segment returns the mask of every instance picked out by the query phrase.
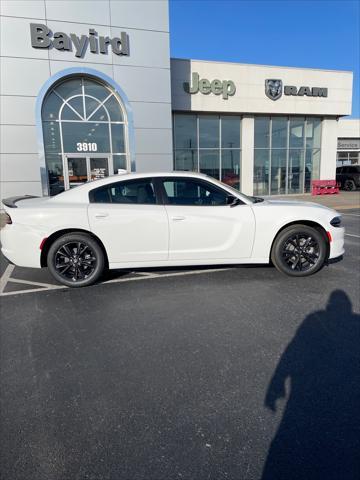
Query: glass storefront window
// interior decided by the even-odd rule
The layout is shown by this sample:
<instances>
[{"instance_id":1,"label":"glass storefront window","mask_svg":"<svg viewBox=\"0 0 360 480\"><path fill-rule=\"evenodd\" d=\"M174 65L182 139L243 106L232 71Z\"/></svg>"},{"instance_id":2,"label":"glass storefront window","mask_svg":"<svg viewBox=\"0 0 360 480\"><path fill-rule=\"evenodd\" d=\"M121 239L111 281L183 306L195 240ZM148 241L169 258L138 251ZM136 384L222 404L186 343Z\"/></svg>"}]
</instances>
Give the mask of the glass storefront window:
<instances>
[{"instance_id":1,"label":"glass storefront window","mask_svg":"<svg viewBox=\"0 0 360 480\"><path fill-rule=\"evenodd\" d=\"M286 190L286 159L287 153L286 149L273 149L271 152L271 195L276 195L285 194Z\"/></svg>"},{"instance_id":2,"label":"glass storefront window","mask_svg":"<svg viewBox=\"0 0 360 480\"><path fill-rule=\"evenodd\" d=\"M96 147L88 147L93 151L104 153L111 152L110 145L109 124L96 124L88 122L81 122L77 123L69 122L62 122L61 126L62 128L63 144L64 152L79 152L79 143L92 143L96 144ZM118 153L122 152L119 149Z\"/></svg>"},{"instance_id":3,"label":"glass storefront window","mask_svg":"<svg viewBox=\"0 0 360 480\"><path fill-rule=\"evenodd\" d=\"M321 119L313 117L285 117L276 116L272 117L255 117L254 148L254 193L258 195L272 195L309 192L311 188L311 179L319 179L320 165Z\"/></svg>"},{"instance_id":4,"label":"glass storefront window","mask_svg":"<svg viewBox=\"0 0 360 480\"><path fill-rule=\"evenodd\" d=\"M221 151L221 176L222 182L227 184L233 187L233 188L240 189L240 150L229 149L225 149Z\"/></svg>"},{"instance_id":5,"label":"glass storefront window","mask_svg":"<svg viewBox=\"0 0 360 480\"><path fill-rule=\"evenodd\" d=\"M269 195L269 179L270 157L270 149L255 149L254 156L254 195Z\"/></svg>"},{"instance_id":6,"label":"glass storefront window","mask_svg":"<svg viewBox=\"0 0 360 480\"><path fill-rule=\"evenodd\" d=\"M186 150L175 150L175 170L190 171L198 171L198 155L197 150L191 149Z\"/></svg>"},{"instance_id":7,"label":"glass storefront window","mask_svg":"<svg viewBox=\"0 0 360 480\"><path fill-rule=\"evenodd\" d=\"M83 158L88 172L81 176L85 179L95 178L91 171L91 165L102 164L101 170L107 174L117 173L118 169L126 168L127 162L126 142L125 137L127 130L123 107L114 92L106 85L94 79L83 77L69 78L54 86L48 93L44 100L42 108L43 136L46 162L48 171L50 192L51 195L58 193L57 183L61 182L66 189L70 187L70 179L71 165L76 164L76 158ZM59 158L62 163L61 175L58 168L54 169L54 158L58 166ZM57 182L53 179L57 174ZM96 166L97 171L101 168Z\"/></svg>"},{"instance_id":8,"label":"glass storefront window","mask_svg":"<svg viewBox=\"0 0 360 480\"><path fill-rule=\"evenodd\" d=\"M303 193L303 186L304 162L304 149L293 149L289 151L288 176L288 193Z\"/></svg>"},{"instance_id":9,"label":"glass storefront window","mask_svg":"<svg viewBox=\"0 0 360 480\"><path fill-rule=\"evenodd\" d=\"M269 148L270 132L270 117L256 117L254 122L255 126L254 136L255 148Z\"/></svg>"},{"instance_id":10,"label":"glass storefront window","mask_svg":"<svg viewBox=\"0 0 360 480\"><path fill-rule=\"evenodd\" d=\"M199 116L199 148L219 148L219 120L217 116Z\"/></svg>"},{"instance_id":11,"label":"glass storefront window","mask_svg":"<svg viewBox=\"0 0 360 480\"><path fill-rule=\"evenodd\" d=\"M301 117L291 117L290 120L290 136L289 147L292 148L303 148L304 146L304 137L305 119Z\"/></svg>"},{"instance_id":12,"label":"glass storefront window","mask_svg":"<svg viewBox=\"0 0 360 480\"><path fill-rule=\"evenodd\" d=\"M286 117L274 117L272 121L271 145L272 148L283 148L281 149L287 148L287 144L288 134L287 130L288 126L287 127L288 122Z\"/></svg>"},{"instance_id":13,"label":"glass storefront window","mask_svg":"<svg viewBox=\"0 0 360 480\"><path fill-rule=\"evenodd\" d=\"M241 117L232 115L202 115L174 114L174 166L175 170L193 171L200 171L216 178L236 188L240 189L241 149L240 151L241 141L240 129L241 125Z\"/></svg>"},{"instance_id":14,"label":"glass storefront window","mask_svg":"<svg viewBox=\"0 0 360 480\"><path fill-rule=\"evenodd\" d=\"M319 118L308 118L306 122L306 148L320 148L321 126L321 119Z\"/></svg>"},{"instance_id":15,"label":"glass storefront window","mask_svg":"<svg viewBox=\"0 0 360 480\"><path fill-rule=\"evenodd\" d=\"M215 178L218 179L220 178L219 166L220 164L219 154L219 150L215 149L213 150L200 150L199 154L199 158L200 172Z\"/></svg>"},{"instance_id":16,"label":"glass storefront window","mask_svg":"<svg viewBox=\"0 0 360 480\"><path fill-rule=\"evenodd\" d=\"M236 148L240 148L240 117L234 116L221 116L221 144L222 148L229 148L233 149Z\"/></svg>"},{"instance_id":17,"label":"glass storefront window","mask_svg":"<svg viewBox=\"0 0 360 480\"><path fill-rule=\"evenodd\" d=\"M175 148L178 149L197 148L197 117L194 115L178 115L175 117L174 128L174 140Z\"/></svg>"}]
</instances>

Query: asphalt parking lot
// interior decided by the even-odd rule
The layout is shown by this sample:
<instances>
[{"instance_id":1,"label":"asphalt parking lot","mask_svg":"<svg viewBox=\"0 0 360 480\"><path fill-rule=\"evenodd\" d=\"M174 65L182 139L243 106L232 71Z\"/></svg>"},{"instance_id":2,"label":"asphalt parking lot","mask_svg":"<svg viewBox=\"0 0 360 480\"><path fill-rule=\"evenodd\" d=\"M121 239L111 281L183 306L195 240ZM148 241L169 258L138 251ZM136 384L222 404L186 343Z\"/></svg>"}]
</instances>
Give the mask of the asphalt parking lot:
<instances>
[{"instance_id":1,"label":"asphalt parking lot","mask_svg":"<svg viewBox=\"0 0 360 480\"><path fill-rule=\"evenodd\" d=\"M45 269L37 271L11 267L2 261L0 338L1 372L0 381L1 403L1 478L8 480L173 480L231 479L236 480L354 480L360 478L360 270L360 209L343 211L346 230L346 254L342 261L323 268L318 274L305 279L294 279L282 275L270 266L129 272L113 272L98 285L81 289L68 289L55 284Z\"/></svg>"}]
</instances>

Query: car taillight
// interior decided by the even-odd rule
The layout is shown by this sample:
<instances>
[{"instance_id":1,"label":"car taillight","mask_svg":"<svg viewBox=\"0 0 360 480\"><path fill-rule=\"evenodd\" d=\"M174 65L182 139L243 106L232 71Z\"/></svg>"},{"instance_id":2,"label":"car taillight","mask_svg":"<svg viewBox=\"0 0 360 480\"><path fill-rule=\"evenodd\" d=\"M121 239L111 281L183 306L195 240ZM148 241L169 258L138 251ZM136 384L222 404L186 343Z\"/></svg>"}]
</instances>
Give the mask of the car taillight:
<instances>
[{"instance_id":1,"label":"car taillight","mask_svg":"<svg viewBox=\"0 0 360 480\"><path fill-rule=\"evenodd\" d=\"M5 214L5 224L10 224L8 225L12 224L12 220L10 216L6 213Z\"/></svg>"}]
</instances>

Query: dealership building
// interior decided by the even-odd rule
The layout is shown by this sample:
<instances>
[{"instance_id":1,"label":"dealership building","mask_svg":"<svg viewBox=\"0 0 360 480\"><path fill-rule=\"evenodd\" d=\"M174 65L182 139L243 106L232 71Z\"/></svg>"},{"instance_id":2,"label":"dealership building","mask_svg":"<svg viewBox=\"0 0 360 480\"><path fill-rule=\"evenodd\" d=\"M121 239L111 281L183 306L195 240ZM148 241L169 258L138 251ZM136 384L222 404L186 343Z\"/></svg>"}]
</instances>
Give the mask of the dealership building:
<instances>
[{"instance_id":1,"label":"dealership building","mask_svg":"<svg viewBox=\"0 0 360 480\"><path fill-rule=\"evenodd\" d=\"M184 59L170 59L168 5L167 1L113 1L1 0L1 198L24 194L53 195L87 181L127 170L141 172L183 170L199 171L217 178L248 194L269 195L309 193L312 179L334 179L337 164L358 164L360 153L360 121L343 118L351 114L353 72L242 64Z\"/></svg>"}]
</instances>

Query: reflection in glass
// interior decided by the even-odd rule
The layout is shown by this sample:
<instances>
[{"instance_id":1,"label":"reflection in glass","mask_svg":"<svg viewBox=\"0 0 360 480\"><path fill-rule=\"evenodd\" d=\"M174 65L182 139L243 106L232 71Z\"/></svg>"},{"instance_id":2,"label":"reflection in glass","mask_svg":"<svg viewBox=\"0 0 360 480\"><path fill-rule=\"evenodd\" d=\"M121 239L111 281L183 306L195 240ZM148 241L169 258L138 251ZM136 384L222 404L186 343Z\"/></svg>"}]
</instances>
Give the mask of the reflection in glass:
<instances>
[{"instance_id":1,"label":"reflection in glass","mask_svg":"<svg viewBox=\"0 0 360 480\"><path fill-rule=\"evenodd\" d=\"M288 179L288 193L303 193L304 171L304 150L297 150L294 149L289 151Z\"/></svg>"},{"instance_id":2,"label":"reflection in glass","mask_svg":"<svg viewBox=\"0 0 360 480\"><path fill-rule=\"evenodd\" d=\"M68 168L69 182L70 188L72 188L82 184L88 181L86 158L74 157L75 158L67 157Z\"/></svg>"},{"instance_id":3,"label":"reflection in glass","mask_svg":"<svg viewBox=\"0 0 360 480\"><path fill-rule=\"evenodd\" d=\"M199 116L199 148L219 148L219 119L215 116L208 115L206 116Z\"/></svg>"},{"instance_id":4,"label":"reflection in glass","mask_svg":"<svg viewBox=\"0 0 360 480\"><path fill-rule=\"evenodd\" d=\"M112 151L115 153L121 153L125 151L124 136L124 128L123 124L113 124L111 125L112 137Z\"/></svg>"},{"instance_id":5,"label":"reflection in glass","mask_svg":"<svg viewBox=\"0 0 360 480\"><path fill-rule=\"evenodd\" d=\"M48 179L49 185L50 195L55 195L64 191L64 183L63 168L63 164L61 155L48 153L46 155L46 163L48 170Z\"/></svg>"},{"instance_id":6,"label":"reflection in glass","mask_svg":"<svg viewBox=\"0 0 360 480\"><path fill-rule=\"evenodd\" d=\"M114 96L111 96L104 104L104 106L108 112L110 116L110 120L113 122L121 122L123 121L123 117L122 112L119 108L118 102L117 101Z\"/></svg>"},{"instance_id":7,"label":"reflection in glass","mask_svg":"<svg viewBox=\"0 0 360 480\"><path fill-rule=\"evenodd\" d=\"M290 140L289 147L292 148L303 148L304 146L304 125L305 119L302 117L291 117L290 120Z\"/></svg>"},{"instance_id":8,"label":"reflection in glass","mask_svg":"<svg viewBox=\"0 0 360 480\"><path fill-rule=\"evenodd\" d=\"M285 194L286 190L286 156L287 152L286 149L271 150L271 195Z\"/></svg>"},{"instance_id":9,"label":"reflection in glass","mask_svg":"<svg viewBox=\"0 0 360 480\"><path fill-rule=\"evenodd\" d=\"M175 150L175 170L182 171L198 171L198 163L197 150L190 149L188 150Z\"/></svg>"},{"instance_id":10,"label":"reflection in glass","mask_svg":"<svg viewBox=\"0 0 360 480\"><path fill-rule=\"evenodd\" d=\"M79 97L79 96L69 100L68 105L72 107L72 108L78 115L78 121L80 118L80 120L85 118L84 107L83 97Z\"/></svg>"},{"instance_id":11,"label":"reflection in glass","mask_svg":"<svg viewBox=\"0 0 360 480\"><path fill-rule=\"evenodd\" d=\"M175 115L175 124L174 133L175 137L174 141L176 149L189 148L197 148L197 120L196 115Z\"/></svg>"},{"instance_id":12,"label":"reflection in glass","mask_svg":"<svg viewBox=\"0 0 360 480\"><path fill-rule=\"evenodd\" d=\"M320 148L321 134L321 119L319 118L307 118L306 123L306 148Z\"/></svg>"},{"instance_id":13,"label":"reflection in glass","mask_svg":"<svg viewBox=\"0 0 360 480\"><path fill-rule=\"evenodd\" d=\"M50 122L43 122L43 136L45 152L47 154L61 154L61 146L59 128L59 122L52 121Z\"/></svg>"},{"instance_id":14,"label":"reflection in glass","mask_svg":"<svg viewBox=\"0 0 360 480\"><path fill-rule=\"evenodd\" d=\"M119 173L118 172L118 170L126 170L126 155L124 154L122 155L113 155L114 173L115 174Z\"/></svg>"},{"instance_id":15,"label":"reflection in glass","mask_svg":"<svg viewBox=\"0 0 360 480\"><path fill-rule=\"evenodd\" d=\"M86 118L88 119L100 105L99 101L96 100L92 98L85 96L85 100Z\"/></svg>"},{"instance_id":16,"label":"reflection in glass","mask_svg":"<svg viewBox=\"0 0 360 480\"><path fill-rule=\"evenodd\" d=\"M236 116L221 116L221 144L222 148L240 148L240 117Z\"/></svg>"},{"instance_id":17,"label":"reflection in glass","mask_svg":"<svg viewBox=\"0 0 360 480\"><path fill-rule=\"evenodd\" d=\"M272 120L272 145L271 143L272 148L287 148L287 139L288 135L287 130L287 117L274 117Z\"/></svg>"},{"instance_id":18,"label":"reflection in glass","mask_svg":"<svg viewBox=\"0 0 360 480\"><path fill-rule=\"evenodd\" d=\"M68 79L62 83L55 87L56 92L65 100L75 95L82 95L82 79L80 78L77 78L73 79Z\"/></svg>"},{"instance_id":19,"label":"reflection in glass","mask_svg":"<svg viewBox=\"0 0 360 480\"><path fill-rule=\"evenodd\" d=\"M78 143L96 143L96 150L91 150L99 153L110 153L110 147L109 124L96 124L89 122L80 122L75 124L76 128L72 122L62 122L63 147L65 153L70 153L79 151L78 148ZM121 149L117 152L120 153Z\"/></svg>"},{"instance_id":20,"label":"reflection in glass","mask_svg":"<svg viewBox=\"0 0 360 480\"><path fill-rule=\"evenodd\" d=\"M270 128L270 117L255 117L254 124L254 140L255 148L269 148Z\"/></svg>"},{"instance_id":21,"label":"reflection in glass","mask_svg":"<svg viewBox=\"0 0 360 480\"><path fill-rule=\"evenodd\" d=\"M254 195L269 195L269 176L270 154L270 149L256 149L254 155Z\"/></svg>"},{"instance_id":22,"label":"reflection in glass","mask_svg":"<svg viewBox=\"0 0 360 480\"><path fill-rule=\"evenodd\" d=\"M235 188L240 190L240 150L234 150L227 149L221 151L221 163L222 169L221 176L222 182L227 184Z\"/></svg>"},{"instance_id":23,"label":"reflection in glass","mask_svg":"<svg viewBox=\"0 0 360 480\"><path fill-rule=\"evenodd\" d=\"M200 172L206 174L215 178L219 180L219 165L220 161L219 156L219 150L199 150L199 158Z\"/></svg>"},{"instance_id":24,"label":"reflection in glass","mask_svg":"<svg viewBox=\"0 0 360 480\"><path fill-rule=\"evenodd\" d=\"M53 92L52 92L48 95L47 95L42 108L42 119L45 120L57 120L59 116L59 112L60 108L63 103L63 101Z\"/></svg>"},{"instance_id":25,"label":"reflection in glass","mask_svg":"<svg viewBox=\"0 0 360 480\"><path fill-rule=\"evenodd\" d=\"M88 95L94 97L100 101L101 102L103 102L111 93L111 91L104 85L93 80L87 79L85 77L83 81L84 85L85 95Z\"/></svg>"}]
</instances>

